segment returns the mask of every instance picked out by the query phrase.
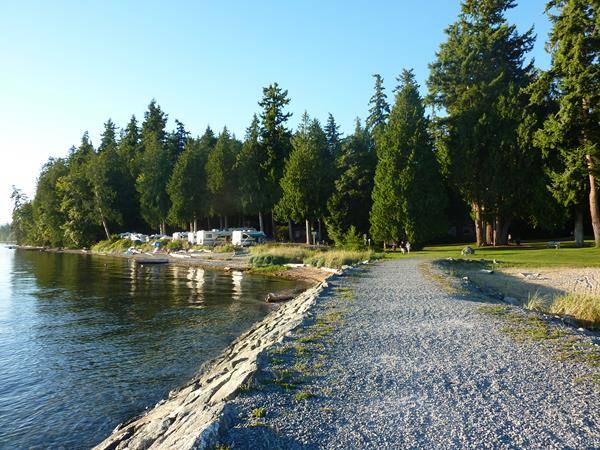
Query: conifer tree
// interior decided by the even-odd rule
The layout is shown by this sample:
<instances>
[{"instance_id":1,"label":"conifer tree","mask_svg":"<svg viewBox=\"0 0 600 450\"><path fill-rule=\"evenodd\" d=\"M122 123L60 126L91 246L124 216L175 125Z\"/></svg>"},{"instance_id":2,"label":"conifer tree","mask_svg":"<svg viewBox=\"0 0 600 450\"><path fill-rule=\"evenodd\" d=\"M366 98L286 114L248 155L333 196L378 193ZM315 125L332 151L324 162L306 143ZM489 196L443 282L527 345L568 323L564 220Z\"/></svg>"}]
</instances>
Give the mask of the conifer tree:
<instances>
[{"instance_id":1,"label":"conifer tree","mask_svg":"<svg viewBox=\"0 0 600 450\"><path fill-rule=\"evenodd\" d=\"M557 110L548 116L541 131L536 134L536 142L555 163L551 170L553 194L566 206L574 207L576 212L575 240L578 245L583 245L583 213L585 205L585 194L587 190L587 206L591 219L596 247L600 247L600 207L598 203L598 184L597 180L600 154L600 85L600 7L595 0L553 0L548 2L546 10L553 24L547 47L552 55L552 66L547 75L550 94L557 104Z\"/></svg>"},{"instance_id":2,"label":"conifer tree","mask_svg":"<svg viewBox=\"0 0 600 450\"><path fill-rule=\"evenodd\" d=\"M260 116L260 142L263 147L266 157L261 166L264 176L262 189L266 196L268 208L272 211L281 194L280 180L283 174L284 165L291 148L291 134L285 125L292 114L284 111L290 101L287 90L282 90L277 83L274 83L263 89L263 96L259 104L262 109Z\"/></svg>"},{"instance_id":3,"label":"conifer tree","mask_svg":"<svg viewBox=\"0 0 600 450\"><path fill-rule=\"evenodd\" d=\"M165 129L167 117L155 100L152 100L145 114L141 132L142 144L142 154L139 173L136 182L136 188L139 194L141 214L144 219L149 225L158 227L161 234L166 234L166 222L170 208L170 200L166 188L173 169L173 159L166 147L166 133Z\"/></svg>"},{"instance_id":4,"label":"conifer tree","mask_svg":"<svg viewBox=\"0 0 600 450\"><path fill-rule=\"evenodd\" d=\"M206 171L207 189L211 196L211 208L212 212L222 218L224 227L228 228L228 216L229 216L239 211L239 204L237 200L237 187L234 168L237 155L240 150L240 144L229 132L225 127L219 136L214 147L208 156L206 164Z\"/></svg>"},{"instance_id":5,"label":"conifer tree","mask_svg":"<svg viewBox=\"0 0 600 450\"><path fill-rule=\"evenodd\" d=\"M525 154L518 141L518 120L508 112L511 106L520 101L524 105L527 100L519 97L532 78L532 64L524 62L525 54L532 48L534 37L531 29L523 34L518 33L515 26L508 23L504 13L515 6L515 0L464 0L458 20L446 30L447 40L441 45L435 62L430 65L431 72L428 83L432 105L445 109L445 116L437 119L436 123L443 131L443 144L438 147L447 153L441 157L448 166L445 170L467 203L471 205L475 220L478 245L484 245L488 239L484 235L484 222L488 223L489 232L494 222L507 224L514 215L506 201L514 195L513 189L524 189L510 177L518 173L511 170L512 165L522 167L520 159ZM507 226L498 226L503 235L499 242L506 242Z\"/></svg>"},{"instance_id":6,"label":"conifer tree","mask_svg":"<svg viewBox=\"0 0 600 450\"><path fill-rule=\"evenodd\" d=\"M128 205L124 182L127 175L126 168L117 151L116 132L116 125L109 119L104 125L104 129L98 151L90 160L88 168L93 194L95 215L97 223L103 226L107 239L110 239L110 225L122 223L123 217L121 211L127 209ZM125 204L119 205L119 199L125 200Z\"/></svg>"},{"instance_id":7,"label":"conifer tree","mask_svg":"<svg viewBox=\"0 0 600 450\"><path fill-rule=\"evenodd\" d=\"M171 202L169 217L170 222L175 225L192 224L192 231L197 231L197 220L205 215L208 211L208 207L206 187L205 166L210 148L204 147L201 139L187 138L185 145L185 149L175 164L167 189Z\"/></svg>"},{"instance_id":8,"label":"conifer tree","mask_svg":"<svg viewBox=\"0 0 600 450\"><path fill-rule=\"evenodd\" d=\"M94 156L94 149L89 139L89 134L85 132L78 148L72 148L68 160L68 174L57 181L57 187L61 200L60 210L65 216L65 220L61 227L63 231L65 244L69 247L85 247L98 239L99 231L92 183L89 177L89 167Z\"/></svg>"},{"instance_id":9,"label":"conifer tree","mask_svg":"<svg viewBox=\"0 0 600 450\"><path fill-rule=\"evenodd\" d=\"M377 143L378 162L373 195L374 202L371 217L372 233L377 241L398 241L406 239L416 248L444 231L444 192L437 162L428 130L428 122L412 71L405 70L399 79L400 84L396 91L395 102L390 114L388 122Z\"/></svg>"},{"instance_id":10,"label":"conifer tree","mask_svg":"<svg viewBox=\"0 0 600 450\"><path fill-rule=\"evenodd\" d=\"M370 147L369 133L362 127L359 119L357 119L354 133L346 138L341 145L336 162L336 171L339 175L334 184L334 190L328 201L328 217L326 218L327 232L337 245L346 245L346 237L351 227L359 234L369 233L369 214L371 207L371 197L376 159L374 153Z\"/></svg>"},{"instance_id":11,"label":"conifer tree","mask_svg":"<svg viewBox=\"0 0 600 450\"><path fill-rule=\"evenodd\" d=\"M328 151L332 160L335 160L338 156L341 149L342 135L339 131L339 126L336 122L334 116L330 113L324 130L327 138L327 145Z\"/></svg>"},{"instance_id":12,"label":"conifer tree","mask_svg":"<svg viewBox=\"0 0 600 450\"><path fill-rule=\"evenodd\" d=\"M260 125L258 117L254 115L251 123L246 132L246 136L241 150L237 157L236 164L236 170L239 187L238 191L241 204L242 211L247 214L257 214L259 219L259 229L264 232L264 227L263 212L270 210L269 199L265 192L263 184L266 177L266 173L264 169L267 156L265 152L265 148L260 141Z\"/></svg>"},{"instance_id":13,"label":"conifer tree","mask_svg":"<svg viewBox=\"0 0 600 450\"><path fill-rule=\"evenodd\" d=\"M276 211L277 216L284 220L291 220L297 222L305 221L306 227L306 239L307 245L311 243L312 222L323 217L329 189L325 180L328 178L327 169L323 167L323 159L327 154L327 140L325 134L316 120L311 121L307 113L305 112L298 130L292 140L292 151L287 159L284 174L281 181L282 196L277 204Z\"/></svg>"},{"instance_id":14,"label":"conifer tree","mask_svg":"<svg viewBox=\"0 0 600 450\"><path fill-rule=\"evenodd\" d=\"M379 74L374 74L373 77L375 80L374 93L369 102L369 114L366 121L366 127L373 137L379 132L383 130L389 115L389 105L387 101L387 96L385 93L385 89L383 85L383 77Z\"/></svg>"}]
</instances>

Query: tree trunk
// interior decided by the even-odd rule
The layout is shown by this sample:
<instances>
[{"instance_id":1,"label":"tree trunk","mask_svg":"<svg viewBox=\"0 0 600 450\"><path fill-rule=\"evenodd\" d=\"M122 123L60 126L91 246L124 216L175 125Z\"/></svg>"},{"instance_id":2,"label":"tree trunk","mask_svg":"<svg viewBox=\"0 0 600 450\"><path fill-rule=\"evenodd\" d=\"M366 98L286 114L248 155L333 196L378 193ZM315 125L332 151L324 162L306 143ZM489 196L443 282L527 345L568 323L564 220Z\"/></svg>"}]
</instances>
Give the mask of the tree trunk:
<instances>
[{"instance_id":1,"label":"tree trunk","mask_svg":"<svg viewBox=\"0 0 600 450\"><path fill-rule=\"evenodd\" d=\"M219 218L219 229L223 229L223 216L220 215Z\"/></svg>"},{"instance_id":2,"label":"tree trunk","mask_svg":"<svg viewBox=\"0 0 600 450\"><path fill-rule=\"evenodd\" d=\"M262 212L260 212L258 213L259 223L259 231L264 232L264 228Z\"/></svg>"},{"instance_id":3,"label":"tree trunk","mask_svg":"<svg viewBox=\"0 0 600 450\"><path fill-rule=\"evenodd\" d=\"M288 226L289 240L290 242L294 242L293 235L293 228L291 220L288 220Z\"/></svg>"},{"instance_id":4,"label":"tree trunk","mask_svg":"<svg viewBox=\"0 0 600 450\"><path fill-rule=\"evenodd\" d=\"M494 246L508 245L508 230L510 226L511 221L512 220L508 219L504 222L499 214L495 219L494 236Z\"/></svg>"},{"instance_id":5,"label":"tree trunk","mask_svg":"<svg viewBox=\"0 0 600 450\"><path fill-rule=\"evenodd\" d=\"M110 234L108 226L106 221L104 217L102 219L102 224L108 241L109 239L110 241Z\"/></svg>"},{"instance_id":6,"label":"tree trunk","mask_svg":"<svg viewBox=\"0 0 600 450\"><path fill-rule=\"evenodd\" d=\"M193 222L193 231L195 234L198 230L197 231L198 226L198 222L196 218L195 218Z\"/></svg>"},{"instance_id":7,"label":"tree trunk","mask_svg":"<svg viewBox=\"0 0 600 450\"><path fill-rule=\"evenodd\" d=\"M318 240L319 242L322 241L322 223L321 219L319 219L318 224Z\"/></svg>"},{"instance_id":8,"label":"tree trunk","mask_svg":"<svg viewBox=\"0 0 600 450\"><path fill-rule=\"evenodd\" d=\"M306 244L309 245L311 244L310 231L310 223L308 219L305 220L306 228Z\"/></svg>"},{"instance_id":9,"label":"tree trunk","mask_svg":"<svg viewBox=\"0 0 600 450\"><path fill-rule=\"evenodd\" d=\"M275 237L275 224L274 213L272 209L271 212L271 225L272 227L271 232L273 237Z\"/></svg>"},{"instance_id":10,"label":"tree trunk","mask_svg":"<svg viewBox=\"0 0 600 450\"><path fill-rule=\"evenodd\" d=\"M583 229L584 221L583 206L578 204L575 208L575 222L574 231L575 247L583 247L584 241L584 234Z\"/></svg>"},{"instance_id":11,"label":"tree trunk","mask_svg":"<svg viewBox=\"0 0 600 450\"><path fill-rule=\"evenodd\" d=\"M224 228L227 229L228 227L228 217L226 214L224 217Z\"/></svg>"},{"instance_id":12,"label":"tree trunk","mask_svg":"<svg viewBox=\"0 0 600 450\"><path fill-rule=\"evenodd\" d=\"M483 245L483 226L481 216L481 209L480 205L474 202L472 206L473 210L475 214L475 225L476 243L479 248Z\"/></svg>"},{"instance_id":13,"label":"tree trunk","mask_svg":"<svg viewBox=\"0 0 600 450\"><path fill-rule=\"evenodd\" d=\"M493 228L491 223L487 222L485 224L485 234L486 244L489 245L493 244Z\"/></svg>"},{"instance_id":14,"label":"tree trunk","mask_svg":"<svg viewBox=\"0 0 600 450\"><path fill-rule=\"evenodd\" d=\"M597 194L596 178L593 171L594 169L594 164L591 155L586 155L588 166L588 174L590 187L589 196L589 205L595 244L596 247L600 247L600 211L598 205L598 198Z\"/></svg>"},{"instance_id":15,"label":"tree trunk","mask_svg":"<svg viewBox=\"0 0 600 450\"><path fill-rule=\"evenodd\" d=\"M385 254L386 250L386 241L384 241L383 244L383 251Z\"/></svg>"},{"instance_id":16,"label":"tree trunk","mask_svg":"<svg viewBox=\"0 0 600 450\"><path fill-rule=\"evenodd\" d=\"M207 216L207 230L210 230L211 229L211 225L210 216Z\"/></svg>"}]
</instances>

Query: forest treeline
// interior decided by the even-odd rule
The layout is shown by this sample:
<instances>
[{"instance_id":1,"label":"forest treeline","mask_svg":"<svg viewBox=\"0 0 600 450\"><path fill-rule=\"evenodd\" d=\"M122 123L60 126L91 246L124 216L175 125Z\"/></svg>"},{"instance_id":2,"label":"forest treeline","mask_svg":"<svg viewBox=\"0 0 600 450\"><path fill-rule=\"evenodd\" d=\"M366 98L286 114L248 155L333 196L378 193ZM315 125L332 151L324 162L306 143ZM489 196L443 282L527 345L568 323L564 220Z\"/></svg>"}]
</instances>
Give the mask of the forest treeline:
<instances>
[{"instance_id":1,"label":"forest treeline","mask_svg":"<svg viewBox=\"0 0 600 450\"><path fill-rule=\"evenodd\" d=\"M542 72L527 60L536 38L533 28L521 34L507 19L506 12L517 4L514 0L464 0L456 22L451 24L431 66L424 99L410 69L402 71L389 99L381 75L374 75L374 91L364 125L358 118L353 133L343 137L332 114L324 124L304 113L296 130L289 129L288 92L275 83L263 89L258 111L240 140L226 128L217 133L209 128L195 138L177 119L173 131L166 130L167 116L155 100L150 103L141 123L134 117L120 130L109 118L96 148L86 132L66 158L51 158L41 170L33 200L14 189L13 231L19 242L57 247L82 247L122 230L155 230L164 234L171 229L240 226L251 220L271 235L293 223L306 225L306 230L322 229L328 238L341 245L369 236L377 244L409 240L415 247L445 236L451 224L461 233L460 219L469 214L475 224L477 245L505 245L514 222L551 230L573 219L575 240L582 246L585 215L592 224L596 245L600 245L600 214L597 196L598 157L600 128L600 32L597 0L550 0L546 10L553 25L546 44L551 56L551 69Z\"/></svg>"}]
</instances>

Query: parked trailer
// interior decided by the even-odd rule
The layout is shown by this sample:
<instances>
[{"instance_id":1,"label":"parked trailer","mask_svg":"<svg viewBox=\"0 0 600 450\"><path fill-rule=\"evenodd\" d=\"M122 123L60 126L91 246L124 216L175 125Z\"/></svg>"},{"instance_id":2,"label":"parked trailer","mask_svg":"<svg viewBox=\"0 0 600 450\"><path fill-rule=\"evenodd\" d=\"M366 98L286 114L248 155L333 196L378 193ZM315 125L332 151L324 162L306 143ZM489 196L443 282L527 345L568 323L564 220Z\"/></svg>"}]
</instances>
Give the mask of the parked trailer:
<instances>
[{"instance_id":1,"label":"parked trailer","mask_svg":"<svg viewBox=\"0 0 600 450\"><path fill-rule=\"evenodd\" d=\"M232 237L231 241L233 245L240 246L251 246L264 243L266 240L266 236L264 232L258 231L254 229L248 229L244 230L234 230L232 233Z\"/></svg>"},{"instance_id":2,"label":"parked trailer","mask_svg":"<svg viewBox=\"0 0 600 450\"><path fill-rule=\"evenodd\" d=\"M231 241L232 231L228 230L222 230L215 229L211 230L201 230L196 233L196 244L206 246L210 246L221 245L227 243Z\"/></svg>"}]
</instances>

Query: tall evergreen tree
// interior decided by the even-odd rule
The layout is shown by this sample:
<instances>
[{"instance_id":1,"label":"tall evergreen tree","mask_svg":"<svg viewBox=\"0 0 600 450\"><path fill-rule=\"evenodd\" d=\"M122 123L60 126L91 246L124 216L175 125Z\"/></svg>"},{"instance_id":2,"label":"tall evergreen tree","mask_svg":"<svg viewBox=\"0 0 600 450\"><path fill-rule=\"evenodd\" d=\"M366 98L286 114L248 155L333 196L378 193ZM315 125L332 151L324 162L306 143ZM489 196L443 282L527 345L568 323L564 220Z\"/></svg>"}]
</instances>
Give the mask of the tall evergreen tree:
<instances>
[{"instance_id":1,"label":"tall evergreen tree","mask_svg":"<svg viewBox=\"0 0 600 450\"><path fill-rule=\"evenodd\" d=\"M166 188L173 169L173 160L166 147L166 128L167 116L153 99L148 107L141 132L143 153L141 158L140 171L136 180L136 188L139 194L141 213L146 222L151 226L158 226L160 234L166 234L166 222L170 208L170 200Z\"/></svg>"},{"instance_id":2,"label":"tall evergreen tree","mask_svg":"<svg viewBox=\"0 0 600 450\"><path fill-rule=\"evenodd\" d=\"M117 149L116 134L116 125L109 119L104 125L104 129L98 151L90 161L89 170L89 177L92 187L94 199L96 221L102 225L108 240L110 236L110 226L119 225L123 223L123 212L127 212L132 204L127 194L132 193L127 182L128 175L127 168Z\"/></svg>"},{"instance_id":3,"label":"tall evergreen tree","mask_svg":"<svg viewBox=\"0 0 600 450\"><path fill-rule=\"evenodd\" d=\"M65 217L65 221L62 225L65 245L69 247L82 247L87 246L96 241L100 235L100 229L98 224L94 196L93 185L89 177L91 160L95 157L93 146L86 131L79 147L72 149L68 159L68 174L60 178L57 182L57 189L61 198L61 210Z\"/></svg>"},{"instance_id":4,"label":"tall evergreen tree","mask_svg":"<svg viewBox=\"0 0 600 450\"><path fill-rule=\"evenodd\" d=\"M536 134L536 142L555 163L552 168L552 189L555 195L564 205L574 207L576 214L575 238L578 245L583 245L583 213L585 206L585 194L587 190L587 206L591 219L596 247L600 247L600 207L598 203L598 182L600 147L600 78L600 6L596 0L550 0L546 9L553 25L547 47L552 55L552 66L547 76L551 94L557 105L557 111L549 115L541 131Z\"/></svg>"},{"instance_id":5,"label":"tall evergreen tree","mask_svg":"<svg viewBox=\"0 0 600 450\"><path fill-rule=\"evenodd\" d=\"M129 172L134 181L139 174L139 167L141 152L140 132L135 115L132 115L131 118L126 127L121 133L118 148L119 155L124 162Z\"/></svg>"},{"instance_id":6,"label":"tall evergreen tree","mask_svg":"<svg viewBox=\"0 0 600 450\"><path fill-rule=\"evenodd\" d=\"M183 152L185 148L185 144L190 137L190 132L186 131L185 127L183 123L176 119L175 122L175 130L167 135L167 147L172 159L174 164Z\"/></svg>"},{"instance_id":7,"label":"tall evergreen tree","mask_svg":"<svg viewBox=\"0 0 600 450\"><path fill-rule=\"evenodd\" d=\"M292 139L292 151L287 159L284 174L281 181L282 196L277 204L276 211L278 217L285 220L291 220L297 222L305 221L306 227L306 239L307 245L311 243L312 222L323 217L329 190L326 180L328 179L327 169L323 165L323 158L328 154L326 137L317 120L312 122L305 111L298 131Z\"/></svg>"},{"instance_id":8,"label":"tall evergreen tree","mask_svg":"<svg viewBox=\"0 0 600 450\"><path fill-rule=\"evenodd\" d=\"M342 133L339 132L339 126L336 122L334 116L330 113L324 130L327 138L327 148L332 160L335 160L338 156L340 152L342 143Z\"/></svg>"},{"instance_id":9,"label":"tall evergreen tree","mask_svg":"<svg viewBox=\"0 0 600 450\"><path fill-rule=\"evenodd\" d=\"M520 35L515 26L507 23L505 12L515 6L515 0L464 0L458 20L446 30L447 41L442 44L437 54L437 60L430 66L431 72L428 83L431 103L445 110L446 116L437 119L437 125L443 129L443 145L438 146L446 153L442 158L448 166L445 170L459 188L464 200L471 205L476 226L477 242L479 246L490 240L491 232L484 236L484 223L488 222L490 232L494 222L508 223L513 213L507 206L504 199L510 199L515 188L523 190L510 178L517 173L511 170L511 166L520 164L519 158L524 154L518 142L518 121L506 112L517 102L526 103L525 99L518 98L531 79L533 65L524 63L525 54L532 48L534 38L532 30ZM498 242L506 242L507 226L499 226L503 235Z\"/></svg>"},{"instance_id":10,"label":"tall evergreen tree","mask_svg":"<svg viewBox=\"0 0 600 450\"><path fill-rule=\"evenodd\" d=\"M225 127L219 136L214 147L208 156L206 164L206 171L207 189L211 196L212 212L216 215L223 219L223 225L228 228L228 217L240 210L237 200L237 186L234 168L237 155L240 150L240 143L229 132Z\"/></svg>"},{"instance_id":11,"label":"tall evergreen tree","mask_svg":"<svg viewBox=\"0 0 600 450\"><path fill-rule=\"evenodd\" d=\"M366 121L366 129L374 136L379 132L383 130L390 112L389 105L387 101L387 96L385 93L385 89L383 85L383 77L379 74L374 74L373 77L375 80L374 93L369 102L369 114Z\"/></svg>"},{"instance_id":12,"label":"tall evergreen tree","mask_svg":"<svg viewBox=\"0 0 600 450\"><path fill-rule=\"evenodd\" d=\"M239 195L242 211L247 214L257 214L259 219L259 229L264 232L264 227L263 212L270 210L269 198L264 189L263 183L266 177L266 173L264 169L267 157L264 146L260 141L260 123L258 117L254 115L251 123L246 132L246 136L241 150L237 157L236 166L237 179L239 184Z\"/></svg>"},{"instance_id":13,"label":"tall evergreen tree","mask_svg":"<svg viewBox=\"0 0 600 450\"><path fill-rule=\"evenodd\" d=\"M336 171L339 175L334 184L334 190L327 203L328 209L328 217L326 218L327 232L337 245L344 244L346 235L352 225L360 234L369 233L369 216L371 201L371 197L376 160L375 155L370 146L370 140L368 132L362 127L359 119L357 119L354 133L346 138L343 142L336 161Z\"/></svg>"},{"instance_id":14,"label":"tall evergreen tree","mask_svg":"<svg viewBox=\"0 0 600 450\"><path fill-rule=\"evenodd\" d=\"M281 194L280 180L283 174L284 165L291 148L291 134L285 125L292 114L284 111L285 107L289 104L288 91L281 89L277 83L274 83L263 89L263 96L259 104L262 109L260 116L260 142L263 147L266 157L261 166L264 176L262 189L266 196L268 209L272 210L277 202Z\"/></svg>"},{"instance_id":15,"label":"tall evergreen tree","mask_svg":"<svg viewBox=\"0 0 600 450\"><path fill-rule=\"evenodd\" d=\"M169 213L170 222L175 225L192 224L192 232L197 230L197 220L205 215L208 211L206 184L205 167L210 148L205 145L206 140L188 138L183 152L175 164L173 172L167 188L171 202L171 209Z\"/></svg>"}]
</instances>

